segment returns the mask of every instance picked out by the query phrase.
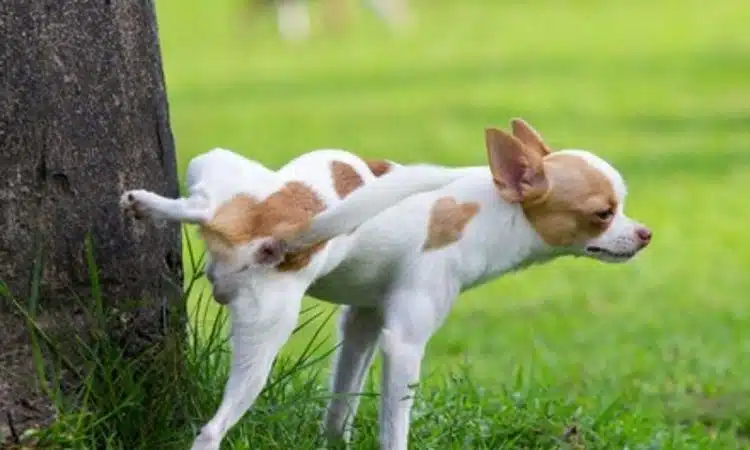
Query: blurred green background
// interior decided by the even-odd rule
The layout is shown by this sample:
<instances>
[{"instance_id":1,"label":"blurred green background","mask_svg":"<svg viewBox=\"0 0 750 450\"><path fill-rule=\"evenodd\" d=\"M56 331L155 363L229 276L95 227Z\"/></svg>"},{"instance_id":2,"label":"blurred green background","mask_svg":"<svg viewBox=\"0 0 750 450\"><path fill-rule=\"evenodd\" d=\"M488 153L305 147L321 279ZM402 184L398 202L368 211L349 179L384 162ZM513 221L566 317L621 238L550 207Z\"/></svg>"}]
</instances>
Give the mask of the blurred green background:
<instances>
[{"instance_id":1,"label":"blurred green background","mask_svg":"<svg viewBox=\"0 0 750 450\"><path fill-rule=\"evenodd\" d=\"M364 156L455 165L484 164L483 128L487 125L507 126L510 117L522 116L536 126L552 146L590 149L619 167L629 184L628 213L654 229L653 245L631 264L610 266L590 261L567 259L506 277L462 295L446 324L430 342L424 381L467 362L478 383L489 387L506 385L520 366L536 382L595 403L628 391L634 408L645 408L661 420L706 422L706 427L739 427L750 418L750 280L749 193L750 185L750 4L738 0L580 1L426 0L412 2L417 25L408 35L396 37L370 14L357 10L346 27L335 31L314 23L312 39L293 44L278 39L273 16L251 19L240 0L192 2L159 0L157 6L171 116L182 174L190 157L216 146L228 147L275 168L302 152L321 147L343 147ZM298 336L286 349L292 352L305 342ZM732 445L745 445L738 431Z\"/></svg>"}]
</instances>

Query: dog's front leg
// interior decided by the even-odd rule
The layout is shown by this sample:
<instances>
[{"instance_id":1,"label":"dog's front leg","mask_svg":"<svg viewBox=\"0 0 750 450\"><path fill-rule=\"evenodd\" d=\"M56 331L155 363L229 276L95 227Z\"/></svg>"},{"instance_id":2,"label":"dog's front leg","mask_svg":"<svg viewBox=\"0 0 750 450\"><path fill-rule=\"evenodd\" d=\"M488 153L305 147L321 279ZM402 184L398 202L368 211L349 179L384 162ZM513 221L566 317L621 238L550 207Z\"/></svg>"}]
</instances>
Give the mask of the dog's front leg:
<instances>
[{"instance_id":1,"label":"dog's front leg","mask_svg":"<svg viewBox=\"0 0 750 450\"><path fill-rule=\"evenodd\" d=\"M406 289L388 296L385 302L386 308L380 343L383 357L379 437L381 450L407 450L410 424L410 416L415 390L419 381L421 364L427 342L442 323L449 308L450 302L441 301L443 297L438 298L416 290Z\"/></svg>"},{"instance_id":2,"label":"dog's front leg","mask_svg":"<svg viewBox=\"0 0 750 450\"><path fill-rule=\"evenodd\" d=\"M381 338L383 361L380 416L380 449L385 450L407 450L411 408L413 403L414 390L419 380L421 362L426 342L411 341L401 330L384 329Z\"/></svg>"},{"instance_id":3,"label":"dog's front leg","mask_svg":"<svg viewBox=\"0 0 750 450\"><path fill-rule=\"evenodd\" d=\"M237 423L242 416L252 405L265 384L275 357L294 329L296 324L304 289L293 292L280 286L275 295L260 296L259 299L238 297L233 299L230 304L232 325L231 339L232 351L232 359L229 378L224 390L222 401L213 418L203 427L193 443L192 450L218 450L222 440L229 429ZM261 306L254 306L252 302L260 302Z\"/></svg>"},{"instance_id":4,"label":"dog's front leg","mask_svg":"<svg viewBox=\"0 0 750 450\"><path fill-rule=\"evenodd\" d=\"M351 430L351 422L356 413L365 376L371 364L383 323L381 311L371 308L346 307L343 312L340 321L341 346L337 352L335 358L332 385L333 396L327 408L324 426L326 436L330 444L335 444L349 441Z\"/></svg>"}]
</instances>

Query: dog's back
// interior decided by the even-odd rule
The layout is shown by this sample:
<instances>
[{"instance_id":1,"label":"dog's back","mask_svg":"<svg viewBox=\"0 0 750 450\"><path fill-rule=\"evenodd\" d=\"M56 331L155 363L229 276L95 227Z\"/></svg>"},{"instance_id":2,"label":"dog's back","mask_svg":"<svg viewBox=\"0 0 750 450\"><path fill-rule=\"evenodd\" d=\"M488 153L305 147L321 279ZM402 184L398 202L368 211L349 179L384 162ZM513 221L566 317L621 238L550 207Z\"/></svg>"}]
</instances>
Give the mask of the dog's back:
<instances>
[{"instance_id":1,"label":"dog's back","mask_svg":"<svg viewBox=\"0 0 750 450\"><path fill-rule=\"evenodd\" d=\"M299 156L288 163L277 172L280 177L286 181L297 181L305 184L313 189L327 207L337 203L357 189L376 178L364 160L348 151L336 149L320 149Z\"/></svg>"}]
</instances>

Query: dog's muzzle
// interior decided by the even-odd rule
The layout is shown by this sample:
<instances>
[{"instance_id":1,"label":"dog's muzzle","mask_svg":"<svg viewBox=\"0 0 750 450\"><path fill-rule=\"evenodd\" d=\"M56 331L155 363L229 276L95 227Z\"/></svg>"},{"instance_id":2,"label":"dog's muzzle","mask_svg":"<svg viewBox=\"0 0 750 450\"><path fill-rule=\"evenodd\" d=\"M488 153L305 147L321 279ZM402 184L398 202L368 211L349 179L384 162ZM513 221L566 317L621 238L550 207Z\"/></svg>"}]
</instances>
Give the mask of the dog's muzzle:
<instances>
[{"instance_id":1,"label":"dog's muzzle","mask_svg":"<svg viewBox=\"0 0 750 450\"><path fill-rule=\"evenodd\" d=\"M234 290L230 285L232 283L222 282L221 278L217 276L216 269L214 264L209 263L205 268L205 274L212 287L212 293L214 300L223 305L227 305L231 300L234 294Z\"/></svg>"},{"instance_id":2,"label":"dog's muzzle","mask_svg":"<svg viewBox=\"0 0 750 450\"><path fill-rule=\"evenodd\" d=\"M214 298L216 302L222 305L227 305L231 300L233 296L232 290L226 289L222 289L222 286L220 285L213 284L212 289L212 293Z\"/></svg>"}]
</instances>

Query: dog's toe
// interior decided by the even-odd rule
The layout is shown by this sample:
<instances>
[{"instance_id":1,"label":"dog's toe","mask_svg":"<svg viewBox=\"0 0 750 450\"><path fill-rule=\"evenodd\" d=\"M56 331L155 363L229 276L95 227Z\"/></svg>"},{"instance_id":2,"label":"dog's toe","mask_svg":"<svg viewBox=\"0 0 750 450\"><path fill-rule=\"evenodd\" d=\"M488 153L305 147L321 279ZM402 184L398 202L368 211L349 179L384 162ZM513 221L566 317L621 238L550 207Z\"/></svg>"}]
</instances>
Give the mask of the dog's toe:
<instances>
[{"instance_id":1,"label":"dog's toe","mask_svg":"<svg viewBox=\"0 0 750 450\"><path fill-rule=\"evenodd\" d=\"M129 191L121 195L119 203L121 209L126 210L129 208L134 200L133 194Z\"/></svg>"},{"instance_id":2,"label":"dog's toe","mask_svg":"<svg viewBox=\"0 0 750 450\"><path fill-rule=\"evenodd\" d=\"M121 209L127 216L132 217L139 219L147 215L145 209L142 204L138 199L139 191L127 191L121 196L119 204Z\"/></svg>"}]
</instances>

